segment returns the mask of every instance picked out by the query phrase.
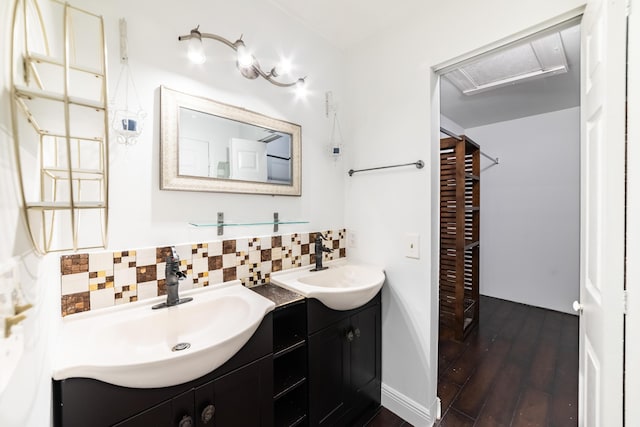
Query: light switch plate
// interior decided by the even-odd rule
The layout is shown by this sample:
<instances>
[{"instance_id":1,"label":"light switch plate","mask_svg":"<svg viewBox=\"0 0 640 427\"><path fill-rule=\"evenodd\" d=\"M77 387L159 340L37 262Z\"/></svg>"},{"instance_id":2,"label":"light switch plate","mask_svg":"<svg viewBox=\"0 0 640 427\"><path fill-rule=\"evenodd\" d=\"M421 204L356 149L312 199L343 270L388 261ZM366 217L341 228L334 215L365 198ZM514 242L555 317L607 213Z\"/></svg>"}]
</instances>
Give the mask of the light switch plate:
<instances>
[{"instance_id":1,"label":"light switch plate","mask_svg":"<svg viewBox=\"0 0 640 427\"><path fill-rule=\"evenodd\" d=\"M349 248L353 248L353 249L357 248L357 236L355 232L353 231L348 231L347 235L348 245Z\"/></svg>"},{"instance_id":2,"label":"light switch plate","mask_svg":"<svg viewBox=\"0 0 640 427\"><path fill-rule=\"evenodd\" d=\"M405 256L409 258L420 259L420 249L419 251L420 241L419 234L407 233L405 237Z\"/></svg>"}]
</instances>

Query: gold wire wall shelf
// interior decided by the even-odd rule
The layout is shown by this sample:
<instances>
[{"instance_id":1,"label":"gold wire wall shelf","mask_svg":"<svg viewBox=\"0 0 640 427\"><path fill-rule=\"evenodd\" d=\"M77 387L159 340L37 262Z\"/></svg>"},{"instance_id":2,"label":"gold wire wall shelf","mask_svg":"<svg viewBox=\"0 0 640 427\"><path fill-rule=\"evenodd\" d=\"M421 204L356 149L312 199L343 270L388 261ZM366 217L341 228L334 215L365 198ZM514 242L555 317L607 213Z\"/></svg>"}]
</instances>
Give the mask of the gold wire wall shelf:
<instances>
[{"instance_id":1,"label":"gold wire wall shelf","mask_svg":"<svg viewBox=\"0 0 640 427\"><path fill-rule=\"evenodd\" d=\"M104 23L101 16L56 0L46 1L42 10L37 0L15 0L12 14L11 75L11 110L15 157L25 222L35 251L43 254L54 251L86 249L106 246L108 209L108 157L107 74ZM47 25L54 36L51 40L47 31Z\"/></svg>"}]
</instances>

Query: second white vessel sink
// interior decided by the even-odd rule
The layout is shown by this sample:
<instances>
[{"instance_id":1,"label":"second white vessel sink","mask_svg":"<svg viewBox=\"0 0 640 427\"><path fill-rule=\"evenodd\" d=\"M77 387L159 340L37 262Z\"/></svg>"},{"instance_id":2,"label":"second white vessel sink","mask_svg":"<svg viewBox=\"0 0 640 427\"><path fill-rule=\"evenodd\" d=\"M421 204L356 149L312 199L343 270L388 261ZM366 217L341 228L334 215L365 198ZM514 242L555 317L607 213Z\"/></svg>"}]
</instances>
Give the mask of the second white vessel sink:
<instances>
[{"instance_id":1,"label":"second white vessel sink","mask_svg":"<svg viewBox=\"0 0 640 427\"><path fill-rule=\"evenodd\" d=\"M316 298L326 306L335 310L349 310L362 306L372 299L380 290L385 280L385 275L382 269L374 266L351 263L344 260L337 260L326 263L328 269L320 271L311 271L312 266L271 274L271 282L309 298Z\"/></svg>"},{"instance_id":2,"label":"second white vessel sink","mask_svg":"<svg viewBox=\"0 0 640 427\"><path fill-rule=\"evenodd\" d=\"M139 388L150 388L176 385L195 379L212 371L232 357L251 337L267 313L273 310L275 304L243 286L238 280L213 287L184 292L182 296L192 296L194 301L172 307L155 310L150 309L160 298L99 311L95 313L78 314L64 320L54 364L53 378L59 380L74 377L94 378L116 385Z\"/></svg>"}]
</instances>

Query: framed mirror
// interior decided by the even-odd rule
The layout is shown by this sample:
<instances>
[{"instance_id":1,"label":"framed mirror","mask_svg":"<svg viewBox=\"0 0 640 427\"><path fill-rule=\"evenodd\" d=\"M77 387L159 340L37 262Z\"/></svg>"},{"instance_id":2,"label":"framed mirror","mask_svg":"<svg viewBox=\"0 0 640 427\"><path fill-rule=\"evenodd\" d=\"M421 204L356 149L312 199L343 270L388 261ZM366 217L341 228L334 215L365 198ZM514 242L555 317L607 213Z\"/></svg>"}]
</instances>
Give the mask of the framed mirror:
<instances>
[{"instance_id":1,"label":"framed mirror","mask_svg":"<svg viewBox=\"0 0 640 427\"><path fill-rule=\"evenodd\" d=\"M301 196L301 129L299 125L276 119L251 111L205 98L179 92L160 86L160 123L161 165L160 189L167 190L204 191Z\"/></svg>"}]
</instances>

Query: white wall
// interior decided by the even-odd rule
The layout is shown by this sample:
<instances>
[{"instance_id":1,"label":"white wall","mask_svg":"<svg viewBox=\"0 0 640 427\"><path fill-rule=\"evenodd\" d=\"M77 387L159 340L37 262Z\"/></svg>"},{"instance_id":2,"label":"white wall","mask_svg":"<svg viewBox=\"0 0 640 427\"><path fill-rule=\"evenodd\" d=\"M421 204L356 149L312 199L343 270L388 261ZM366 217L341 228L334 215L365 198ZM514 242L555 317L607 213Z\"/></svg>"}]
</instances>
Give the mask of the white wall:
<instances>
[{"instance_id":1,"label":"white wall","mask_svg":"<svg viewBox=\"0 0 640 427\"><path fill-rule=\"evenodd\" d=\"M118 18L125 17L128 23L129 57L142 107L147 113L144 131L136 145L124 146L114 141L110 146L110 182L109 249L124 249L169 244L218 240L215 229L195 229L186 225L189 220L215 218L216 212L223 211L228 219L265 221L277 210L281 218L309 220L309 224L282 226L281 233L344 227L344 169L327 154L332 122L324 116L324 92L330 90L345 108L348 102L343 101L344 54L266 2L252 0L226 1L192 0L183 2L142 0L126 1L76 0L73 5L104 15L109 57L109 89L113 91L119 72L119 45ZM210 98L299 124L302 128L302 197L291 197L164 191L159 191L159 105L158 89L160 85ZM4 226L0 243L0 259L2 263L12 257L21 255L29 272L22 275L26 292L37 306L25 325L26 345L25 352L6 390L0 394L0 425L10 427L43 427L51 422L49 340L53 340L60 321L59 253L40 258L33 256L19 213L18 193L14 187L14 164L11 149L8 87L9 83L8 58L10 34L10 2L0 2L2 53L0 64L2 94L0 114L0 222ZM241 77L235 68L232 49L213 41L204 41L209 61L198 67L187 62L185 42L178 42L178 36L186 34L199 23L203 32L212 32L233 40L243 34L245 43L252 48L263 66L268 69L277 62L279 53L292 56L295 77L308 75L309 94L305 99L295 98L293 90L276 87L261 79L251 81ZM271 234L271 228L265 227L225 228L225 237Z\"/></svg>"},{"instance_id":2,"label":"white wall","mask_svg":"<svg viewBox=\"0 0 640 427\"><path fill-rule=\"evenodd\" d=\"M448 117L440 114L440 127L441 127L458 135L462 135L465 134L465 129L460 125L456 122ZM440 136L442 138L446 138L450 136L444 133L441 133Z\"/></svg>"},{"instance_id":3,"label":"white wall","mask_svg":"<svg viewBox=\"0 0 640 427\"><path fill-rule=\"evenodd\" d=\"M482 151L493 157L499 157L500 163L494 166L486 158L482 157L480 234L481 238L480 265L480 290L481 294L573 314L572 302L579 299L579 165L580 111L578 107L467 129L466 134L481 146Z\"/></svg>"},{"instance_id":4,"label":"white wall","mask_svg":"<svg viewBox=\"0 0 640 427\"><path fill-rule=\"evenodd\" d=\"M426 169L405 168L358 174L346 181L346 226L357 234L357 248L350 249L350 256L384 265L387 277L383 293L383 403L416 426L430 425L435 415L437 371L437 282L438 228L432 219L438 216L438 131L439 97L437 80L432 67L539 24L583 5L583 0L541 1L531 0L515 2L504 0L475 2L459 1L430 3L414 13L411 19L380 33L349 51L347 97L352 105L349 117L349 153L348 166L356 168L424 160ZM404 233L420 233L420 260L403 257Z\"/></svg>"},{"instance_id":5,"label":"white wall","mask_svg":"<svg viewBox=\"0 0 640 427\"><path fill-rule=\"evenodd\" d=\"M111 88L115 87L118 70L118 18L125 17L128 24L130 62L144 109L148 112L145 130L137 145L127 147L112 143L111 168L110 248L210 240L217 238L215 229L193 229L186 222L195 219L203 220L214 218L217 211L224 211L226 219L268 220L276 210L283 219L302 219L310 221L309 225L291 226L285 231L312 230L344 226L343 175L326 153L325 146L330 136L331 124L324 114L324 92L330 90L341 98L343 79L343 54L319 37L313 34L267 3L254 0L163 2L160 8L154 0L118 1L82 0L79 5L105 15L108 34ZM158 89L160 85L210 98L299 124L302 128L302 197L159 191L159 157ZM278 61L280 54L292 56L295 77L308 75L309 96L305 99L295 98L294 90L276 87L261 79L247 80L236 71L234 51L219 42L203 40L208 62L194 66L186 58L186 42L178 42L178 36L186 34L199 23L202 32L212 32L234 41L240 34L263 66L268 69ZM225 236L237 236L249 233L270 234L269 226L225 230Z\"/></svg>"},{"instance_id":6,"label":"white wall","mask_svg":"<svg viewBox=\"0 0 640 427\"><path fill-rule=\"evenodd\" d=\"M4 332L0 335L0 347L4 347L0 359L0 368L9 379L0 388L0 425L9 427L20 426L45 426L49 424L50 414L50 366L48 349L51 336L50 320L60 311L53 303L58 297L56 274L59 265L54 257L41 258L34 254L20 214L18 202L19 195L15 171L8 88L9 75L8 56L10 41L10 12L13 2L0 2L0 38L1 42L0 69L0 152L0 236L0 265L13 262L17 265L18 289L23 298L23 302L35 304L34 308L28 311L28 318L14 329L14 336L21 336L23 345L12 344L9 348L10 353L20 355L14 364L5 363Z\"/></svg>"}]
</instances>

